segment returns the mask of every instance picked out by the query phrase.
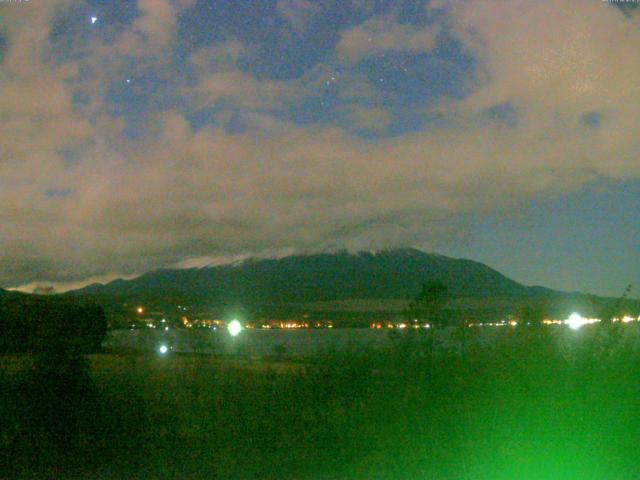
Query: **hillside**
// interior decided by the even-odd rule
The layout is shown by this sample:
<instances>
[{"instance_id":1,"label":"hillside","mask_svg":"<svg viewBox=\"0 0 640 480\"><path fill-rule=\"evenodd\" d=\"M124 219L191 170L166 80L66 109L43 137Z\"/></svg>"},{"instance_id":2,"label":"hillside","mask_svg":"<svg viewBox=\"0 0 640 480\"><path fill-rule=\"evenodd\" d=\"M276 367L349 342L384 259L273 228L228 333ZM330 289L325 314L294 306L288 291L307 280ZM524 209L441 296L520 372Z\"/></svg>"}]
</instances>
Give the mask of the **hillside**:
<instances>
[{"instance_id":1,"label":"hillside","mask_svg":"<svg viewBox=\"0 0 640 480\"><path fill-rule=\"evenodd\" d=\"M24 297L22 296L26 295L24 293L0 288L0 297L3 298L11 298L11 299Z\"/></svg>"},{"instance_id":2,"label":"hillside","mask_svg":"<svg viewBox=\"0 0 640 480\"><path fill-rule=\"evenodd\" d=\"M73 292L74 294L127 296L136 295L193 298L205 298L210 302L242 302L263 303L308 302L355 299L404 299L413 297L427 280L439 280L446 284L455 296L478 298L490 296L511 297L536 297L555 292L539 287L527 287L508 278L482 263L427 253L416 249L400 249L375 252L318 254L289 256L279 259L252 259L229 265L188 269L165 269L150 272L131 280L116 280L106 284L95 284Z\"/></svg>"}]
</instances>

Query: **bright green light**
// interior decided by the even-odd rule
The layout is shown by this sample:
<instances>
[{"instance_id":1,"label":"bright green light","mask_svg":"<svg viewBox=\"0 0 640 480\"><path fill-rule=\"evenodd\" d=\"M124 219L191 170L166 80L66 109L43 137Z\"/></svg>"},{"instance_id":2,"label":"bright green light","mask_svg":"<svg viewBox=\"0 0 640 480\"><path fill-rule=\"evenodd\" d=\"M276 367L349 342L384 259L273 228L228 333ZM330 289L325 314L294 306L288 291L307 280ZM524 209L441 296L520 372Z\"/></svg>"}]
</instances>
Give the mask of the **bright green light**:
<instances>
[{"instance_id":1,"label":"bright green light","mask_svg":"<svg viewBox=\"0 0 640 480\"><path fill-rule=\"evenodd\" d=\"M577 330L587 323L588 323L588 320L582 317L580 314L576 313L572 313L569 317L566 322L569 327L574 330Z\"/></svg>"},{"instance_id":2,"label":"bright green light","mask_svg":"<svg viewBox=\"0 0 640 480\"><path fill-rule=\"evenodd\" d=\"M241 331L242 330L242 326L240 322L236 319L235 319L229 323L228 328L229 333L233 336L237 336Z\"/></svg>"}]
</instances>

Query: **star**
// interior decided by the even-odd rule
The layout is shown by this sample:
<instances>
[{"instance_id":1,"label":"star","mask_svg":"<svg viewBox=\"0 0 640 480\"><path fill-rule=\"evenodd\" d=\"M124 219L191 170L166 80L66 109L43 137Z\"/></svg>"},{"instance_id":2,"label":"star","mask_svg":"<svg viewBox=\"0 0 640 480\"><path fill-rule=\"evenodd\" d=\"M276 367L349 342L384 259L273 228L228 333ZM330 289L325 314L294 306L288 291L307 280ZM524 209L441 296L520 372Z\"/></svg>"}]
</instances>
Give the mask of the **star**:
<instances>
[{"instance_id":1,"label":"star","mask_svg":"<svg viewBox=\"0 0 640 480\"><path fill-rule=\"evenodd\" d=\"M130 84L131 83L131 79L127 78L126 81L127 84Z\"/></svg>"},{"instance_id":2,"label":"star","mask_svg":"<svg viewBox=\"0 0 640 480\"><path fill-rule=\"evenodd\" d=\"M91 24L95 24L98 20L98 17L94 16L93 16L90 18Z\"/></svg>"}]
</instances>

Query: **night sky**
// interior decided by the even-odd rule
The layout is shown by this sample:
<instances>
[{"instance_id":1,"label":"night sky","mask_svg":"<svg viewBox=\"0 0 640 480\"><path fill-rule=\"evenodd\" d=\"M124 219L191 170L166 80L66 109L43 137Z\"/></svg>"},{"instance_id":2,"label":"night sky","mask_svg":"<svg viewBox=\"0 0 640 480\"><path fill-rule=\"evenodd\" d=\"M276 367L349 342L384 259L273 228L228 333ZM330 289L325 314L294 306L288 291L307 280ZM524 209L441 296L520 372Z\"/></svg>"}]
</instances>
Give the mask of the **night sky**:
<instances>
[{"instance_id":1,"label":"night sky","mask_svg":"<svg viewBox=\"0 0 640 480\"><path fill-rule=\"evenodd\" d=\"M273 256L340 249L363 250L409 246L481 261L522 283L618 296L629 283L640 285L640 9L596 0L478 0L458 1L278 0L147 0L129 1L13 0L0 3L0 286L29 288L44 283L64 287L142 273L159 267L208 265L248 256Z\"/></svg>"}]
</instances>

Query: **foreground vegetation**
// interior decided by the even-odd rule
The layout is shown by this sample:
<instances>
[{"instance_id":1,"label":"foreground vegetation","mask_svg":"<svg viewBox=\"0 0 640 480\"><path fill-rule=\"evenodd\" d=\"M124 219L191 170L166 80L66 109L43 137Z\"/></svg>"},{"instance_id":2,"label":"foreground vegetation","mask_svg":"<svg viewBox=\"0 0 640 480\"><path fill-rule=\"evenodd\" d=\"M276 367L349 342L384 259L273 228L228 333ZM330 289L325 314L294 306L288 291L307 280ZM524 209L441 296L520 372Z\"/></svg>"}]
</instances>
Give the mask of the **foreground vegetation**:
<instances>
[{"instance_id":1,"label":"foreground vegetation","mask_svg":"<svg viewBox=\"0 0 640 480\"><path fill-rule=\"evenodd\" d=\"M0 478L11 478L416 479L628 479L640 476L640 452L635 447L640 435L640 349L637 326L593 326L574 332L556 329L506 329L493 345L431 354L428 337L407 335L396 339L394 348L385 353L359 352L306 359L294 362L169 355L81 355L50 352L31 357L3 356L0 402Z\"/></svg>"}]
</instances>

